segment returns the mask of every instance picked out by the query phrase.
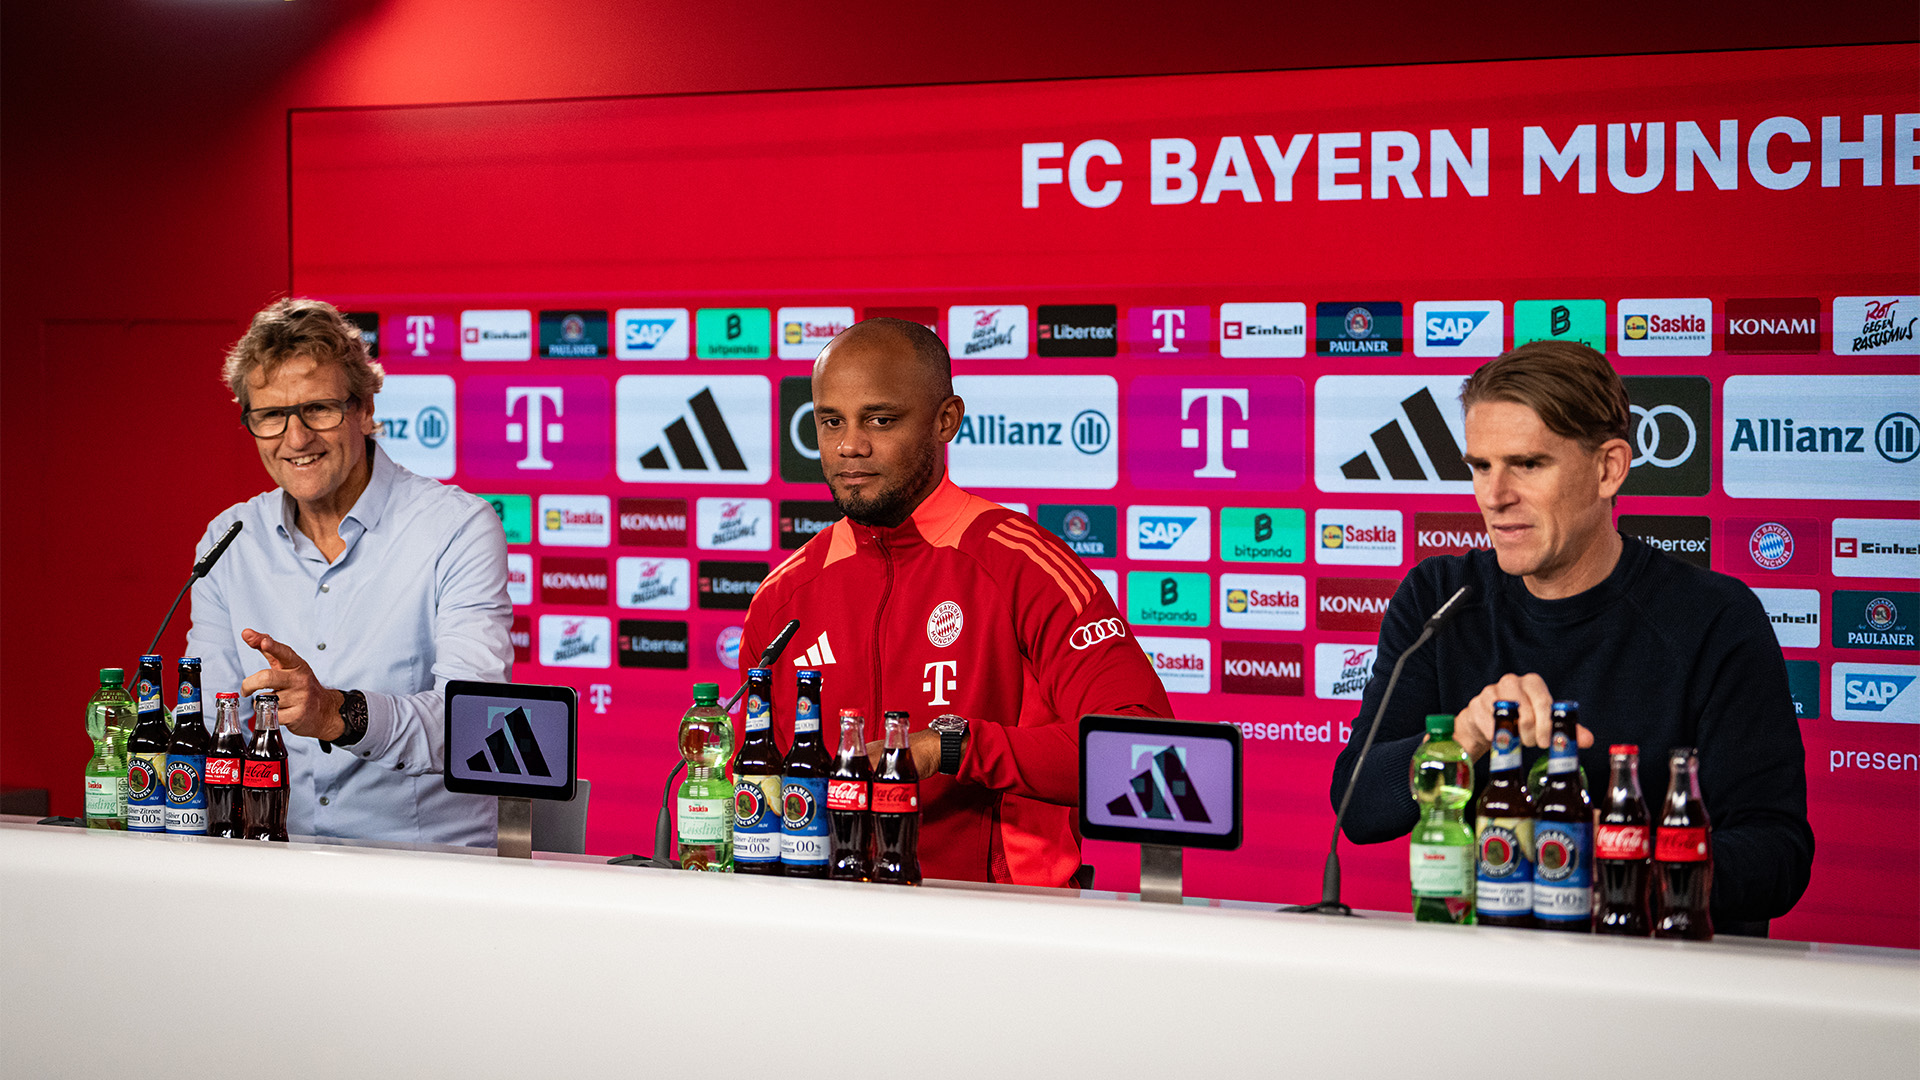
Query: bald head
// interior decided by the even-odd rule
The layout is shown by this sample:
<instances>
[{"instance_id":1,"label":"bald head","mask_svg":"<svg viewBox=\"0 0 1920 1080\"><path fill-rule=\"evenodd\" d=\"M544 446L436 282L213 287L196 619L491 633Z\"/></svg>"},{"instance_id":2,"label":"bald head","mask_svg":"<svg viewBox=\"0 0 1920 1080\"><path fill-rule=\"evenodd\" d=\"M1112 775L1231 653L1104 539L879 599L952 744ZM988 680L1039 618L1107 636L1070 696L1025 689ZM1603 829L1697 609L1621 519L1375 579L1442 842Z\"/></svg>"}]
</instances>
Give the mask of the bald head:
<instances>
[{"instance_id":1,"label":"bald head","mask_svg":"<svg viewBox=\"0 0 1920 1080\"><path fill-rule=\"evenodd\" d=\"M861 321L832 339L817 358L813 376L816 386L831 365L845 361L871 365L881 381L898 388L899 393L934 405L953 395L950 355L941 339L925 325L907 320L882 317Z\"/></svg>"},{"instance_id":2,"label":"bald head","mask_svg":"<svg viewBox=\"0 0 1920 1080\"><path fill-rule=\"evenodd\" d=\"M899 319L877 318L861 322L834 338L817 358L812 378L812 402L823 474L840 509L852 520L871 526L897 527L938 485L944 473L944 444L955 437L964 414L964 402L953 394L950 358L941 340L924 325Z\"/></svg>"}]
</instances>

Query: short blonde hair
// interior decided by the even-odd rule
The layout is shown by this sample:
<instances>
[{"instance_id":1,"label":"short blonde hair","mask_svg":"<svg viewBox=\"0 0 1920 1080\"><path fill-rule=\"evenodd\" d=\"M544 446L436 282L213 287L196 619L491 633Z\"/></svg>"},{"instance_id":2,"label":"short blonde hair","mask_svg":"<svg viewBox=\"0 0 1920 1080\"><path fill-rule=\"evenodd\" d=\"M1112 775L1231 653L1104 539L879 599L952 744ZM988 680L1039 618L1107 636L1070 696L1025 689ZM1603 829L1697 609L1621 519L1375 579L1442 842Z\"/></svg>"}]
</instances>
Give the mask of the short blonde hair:
<instances>
[{"instance_id":1,"label":"short blonde hair","mask_svg":"<svg viewBox=\"0 0 1920 1080\"><path fill-rule=\"evenodd\" d=\"M279 366L296 357L308 357L319 365L336 364L344 369L350 394L370 408L385 379L382 365L371 359L359 329L329 302L304 298L283 298L254 315L248 331L227 351L221 376L243 410L249 407L249 381L257 370L267 380Z\"/></svg>"}]
</instances>

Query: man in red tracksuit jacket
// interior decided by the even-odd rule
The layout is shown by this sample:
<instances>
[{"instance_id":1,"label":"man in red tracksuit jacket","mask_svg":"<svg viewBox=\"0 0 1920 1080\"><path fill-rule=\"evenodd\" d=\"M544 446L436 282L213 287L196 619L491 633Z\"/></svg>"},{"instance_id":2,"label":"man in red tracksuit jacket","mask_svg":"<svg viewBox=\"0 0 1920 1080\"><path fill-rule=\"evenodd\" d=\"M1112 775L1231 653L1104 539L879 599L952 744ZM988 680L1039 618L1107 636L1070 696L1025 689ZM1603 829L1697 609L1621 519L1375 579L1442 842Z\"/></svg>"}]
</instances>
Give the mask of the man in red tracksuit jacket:
<instances>
[{"instance_id":1,"label":"man in red tracksuit jacket","mask_svg":"<svg viewBox=\"0 0 1920 1080\"><path fill-rule=\"evenodd\" d=\"M958 431L965 403L952 393L949 356L941 340L922 324L876 318L856 325L830 343L816 362L811 385L823 470L843 519L817 536L765 578L749 609L739 655L756 657L791 618L802 624L776 669L775 727L783 747L791 745L793 672L810 668L823 672L822 736L833 753L840 708L860 709L876 752L888 709L910 712L910 750L921 775L920 863L926 877L1066 886L1079 865L1077 719L1087 713L1172 716L1165 691L1103 586L1061 542L1023 515L968 493L945 477L944 446Z\"/></svg>"}]
</instances>

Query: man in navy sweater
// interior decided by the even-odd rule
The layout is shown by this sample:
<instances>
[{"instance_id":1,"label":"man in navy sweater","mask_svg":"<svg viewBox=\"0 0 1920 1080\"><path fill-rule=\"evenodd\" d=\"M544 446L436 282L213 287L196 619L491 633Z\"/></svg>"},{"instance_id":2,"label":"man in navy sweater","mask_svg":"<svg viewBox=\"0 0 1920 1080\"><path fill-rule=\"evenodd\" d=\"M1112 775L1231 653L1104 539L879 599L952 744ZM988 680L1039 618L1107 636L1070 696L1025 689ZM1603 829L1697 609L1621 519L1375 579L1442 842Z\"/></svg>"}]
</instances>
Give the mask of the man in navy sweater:
<instances>
[{"instance_id":1,"label":"man in navy sweater","mask_svg":"<svg viewBox=\"0 0 1920 1080\"><path fill-rule=\"evenodd\" d=\"M1628 396L1601 353L1570 342L1524 344L1482 367L1463 385L1466 454L1492 550L1425 560L1402 581L1384 617L1375 667L1350 742L1335 762L1331 798L1337 806L1393 665L1434 611L1463 584L1474 587L1472 603L1407 664L1355 789L1344 830L1355 843L1377 843L1409 834L1419 816L1405 779L1428 713L1456 713L1455 737L1474 759L1483 785L1494 700L1517 700L1529 767L1549 740L1553 699L1579 701L1581 762L1597 802L1608 776L1607 743L1638 743L1644 792L1655 815L1666 790L1669 747L1697 747L1702 793L1714 828L1712 916L1721 933L1765 934L1766 921L1789 912L1807 887L1815 842L1807 820L1804 750L1780 649L1762 604L1741 581L1687 564L1614 530L1611 509L1631 462Z\"/></svg>"}]
</instances>

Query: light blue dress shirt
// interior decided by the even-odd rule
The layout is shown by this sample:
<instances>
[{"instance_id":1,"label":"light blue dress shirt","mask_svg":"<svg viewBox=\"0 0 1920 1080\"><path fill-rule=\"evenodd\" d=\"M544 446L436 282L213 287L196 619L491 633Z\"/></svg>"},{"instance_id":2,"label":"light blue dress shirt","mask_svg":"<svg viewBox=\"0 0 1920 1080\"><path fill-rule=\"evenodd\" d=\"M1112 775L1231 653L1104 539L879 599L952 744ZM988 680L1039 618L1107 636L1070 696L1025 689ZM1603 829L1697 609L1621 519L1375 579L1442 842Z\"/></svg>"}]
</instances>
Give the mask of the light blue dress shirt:
<instances>
[{"instance_id":1,"label":"light blue dress shirt","mask_svg":"<svg viewBox=\"0 0 1920 1080\"><path fill-rule=\"evenodd\" d=\"M513 657L504 532L493 508L476 496L407 471L369 439L372 479L338 529L346 549L331 565L295 523L294 501L276 488L216 516L197 549L202 556L235 519L244 529L211 573L193 586L189 654L202 658L204 694L239 690L244 677L269 665L241 639L242 628L256 629L293 648L329 689L363 691L368 703L368 732L356 745L323 752L318 740L284 733L290 765L289 832L295 834L487 846L495 843L497 812L494 798L450 793L443 785L443 691L448 680L509 681Z\"/></svg>"}]
</instances>

